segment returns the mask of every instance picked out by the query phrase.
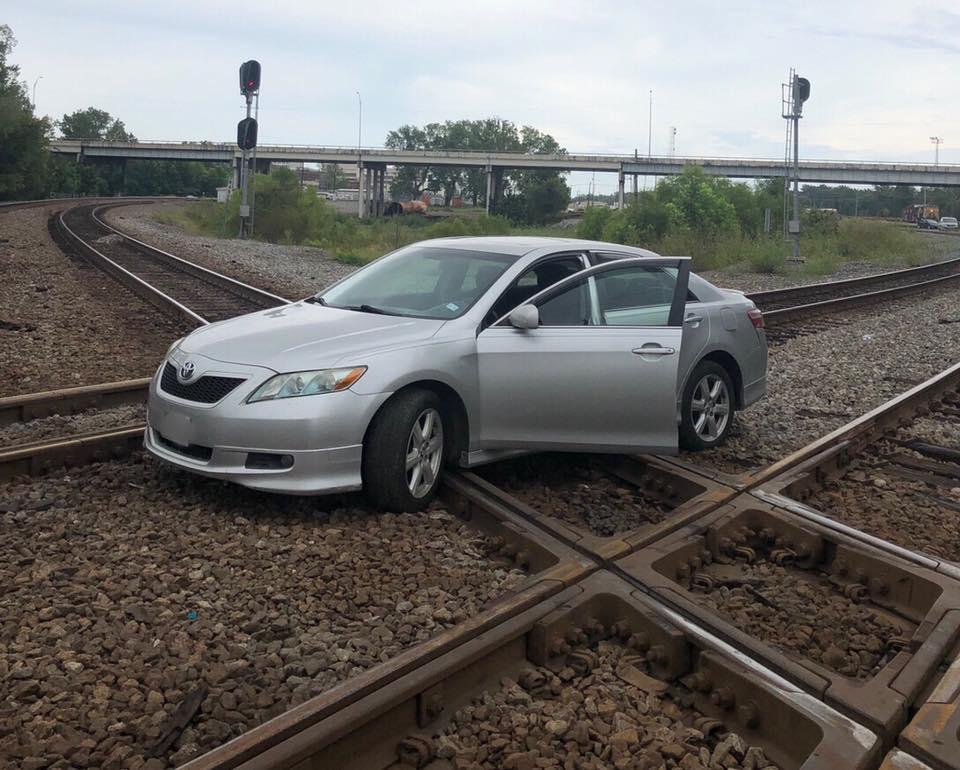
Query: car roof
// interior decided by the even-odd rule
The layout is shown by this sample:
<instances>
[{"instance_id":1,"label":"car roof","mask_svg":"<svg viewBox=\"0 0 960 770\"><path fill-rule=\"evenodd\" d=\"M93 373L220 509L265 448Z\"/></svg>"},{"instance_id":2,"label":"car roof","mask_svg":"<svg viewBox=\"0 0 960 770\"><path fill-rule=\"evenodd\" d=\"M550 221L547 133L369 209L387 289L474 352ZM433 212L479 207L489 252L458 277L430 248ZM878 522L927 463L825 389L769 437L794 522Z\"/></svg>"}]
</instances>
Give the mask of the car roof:
<instances>
[{"instance_id":1,"label":"car roof","mask_svg":"<svg viewBox=\"0 0 960 770\"><path fill-rule=\"evenodd\" d=\"M561 250L615 250L622 253L637 256L655 257L660 255L646 249L583 239L540 236L464 236L439 238L421 242L417 245L433 248L443 247L522 256L536 250L550 248Z\"/></svg>"}]
</instances>

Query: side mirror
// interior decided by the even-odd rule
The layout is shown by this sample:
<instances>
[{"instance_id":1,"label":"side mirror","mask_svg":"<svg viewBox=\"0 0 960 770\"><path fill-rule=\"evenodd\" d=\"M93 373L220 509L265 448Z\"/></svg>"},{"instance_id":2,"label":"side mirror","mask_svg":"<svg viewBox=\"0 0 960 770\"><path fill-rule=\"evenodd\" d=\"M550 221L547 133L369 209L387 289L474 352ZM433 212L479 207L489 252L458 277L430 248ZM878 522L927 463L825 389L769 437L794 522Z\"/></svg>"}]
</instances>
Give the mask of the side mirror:
<instances>
[{"instance_id":1,"label":"side mirror","mask_svg":"<svg viewBox=\"0 0 960 770\"><path fill-rule=\"evenodd\" d=\"M524 304L512 310L508 316L508 321L514 328L523 329L536 329L539 325L539 312L536 306L529 304Z\"/></svg>"}]
</instances>

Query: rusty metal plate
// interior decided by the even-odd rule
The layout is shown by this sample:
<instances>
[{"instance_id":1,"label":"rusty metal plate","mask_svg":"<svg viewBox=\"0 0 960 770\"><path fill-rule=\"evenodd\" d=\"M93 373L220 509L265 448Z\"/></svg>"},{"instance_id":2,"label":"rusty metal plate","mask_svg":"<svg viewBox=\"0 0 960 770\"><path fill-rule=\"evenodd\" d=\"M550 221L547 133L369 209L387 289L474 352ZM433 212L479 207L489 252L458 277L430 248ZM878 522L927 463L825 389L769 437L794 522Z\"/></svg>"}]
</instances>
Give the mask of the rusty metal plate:
<instances>
[{"instance_id":1,"label":"rusty metal plate","mask_svg":"<svg viewBox=\"0 0 960 770\"><path fill-rule=\"evenodd\" d=\"M744 497L642 550L616 562L614 569L644 590L649 591L813 695L851 715L892 744L922 692L960 634L960 583L831 529ZM817 649L817 645L793 643L795 634L832 634L852 623L839 610L850 606L850 613L862 604L863 613L889 629L872 658L855 650L870 642L853 640L842 658L817 636L823 656L816 660L800 651ZM833 629L820 626L811 609L820 598L832 603ZM724 603L725 613L708 605L707 596ZM755 633L770 637L766 641L743 630L753 622ZM809 629L799 628L798 615L808 620ZM787 611L779 605L792 602Z\"/></svg>"},{"instance_id":2,"label":"rusty metal plate","mask_svg":"<svg viewBox=\"0 0 960 770\"><path fill-rule=\"evenodd\" d=\"M919 708L914 718L900 735L899 742L900 747L926 762L932 770L958 770L960 766L960 657L956 657L932 693Z\"/></svg>"},{"instance_id":3,"label":"rusty metal plate","mask_svg":"<svg viewBox=\"0 0 960 770\"><path fill-rule=\"evenodd\" d=\"M878 770L934 770L930 766L924 763L912 756L898 749L895 749L887 754L880 766Z\"/></svg>"},{"instance_id":4,"label":"rusty metal plate","mask_svg":"<svg viewBox=\"0 0 960 770\"><path fill-rule=\"evenodd\" d=\"M881 750L876 736L610 573L599 572L495 628L374 687L379 671L374 669L358 694L357 683L348 682L326 695L293 711L313 710L320 718L308 721L290 712L184 766L190 770L276 768L366 770L393 768L399 760L412 767L431 767L437 735L448 725L455 712L485 691L498 688L505 675L535 693L541 668L579 666L583 676L589 676L591 651L601 644L624 645L649 674L633 673L643 687L676 687L703 716L703 730L733 730L783 768L810 770L865 770L878 764ZM556 639L573 639L578 649L564 651L553 643ZM430 718L420 706L426 702L442 705Z\"/></svg>"}]
</instances>

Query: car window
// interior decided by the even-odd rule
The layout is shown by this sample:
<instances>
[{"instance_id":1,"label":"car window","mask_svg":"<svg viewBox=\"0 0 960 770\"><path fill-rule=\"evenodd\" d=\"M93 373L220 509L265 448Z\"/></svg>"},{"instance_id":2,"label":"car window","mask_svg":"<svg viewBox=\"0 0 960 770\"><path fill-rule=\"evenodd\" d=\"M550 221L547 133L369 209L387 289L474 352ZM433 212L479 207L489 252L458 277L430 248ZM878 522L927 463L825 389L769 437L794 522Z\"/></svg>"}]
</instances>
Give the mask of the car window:
<instances>
[{"instance_id":1,"label":"car window","mask_svg":"<svg viewBox=\"0 0 960 770\"><path fill-rule=\"evenodd\" d=\"M593 252L597 263L605 263L615 261L619 259L629 258L633 256L628 254L609 253L605 252ZM699 298L688 286L686 301L687 303L700 302ZM673 275L676 276L676 271L673 271Z\"/></svg>"},{"instance_id":2,"label":"car window","mask_svg":"<svg viewBox=\"0 0 960 770\"><path fill-rule=\"evenodd\" d=\"M380 312L392 315L444 319L458 318L475 303L517 258L513 255L490 253L472 250L415 244L399 250L352 274L320 295L324 303L330 306L366 312Z\"/></svg>"},{"instance_id":3,"label":"car window","mask_svg":"<svg viewBox=\"0 0 960 770\"><path fill-rule=\"evenodd\" d=\"M539 262L521 275L511 286L507 288L494 305L488 317L490 323L504 316L516 307L522 304L531 297L567 277L583 269L583 263L579 256L569 255Z\"/></svg>"},{"instance_id":4,"label":"car window","mask_svg":"<svg viewBox=\"0 0 960 770\"><path fill-rule=\"evenodd\" d=\"M538 304L540 326L580 326L591 325L592 318L590 300L587 280L578 280L571 287L548 299Z\"/></svg>"},{"instance_id":5,"label":"car window","mask_svg":"<svg viewBox=\"0 0 960 770\"><path fill-rule=\"evenodd\" d=\"M668 324L677 279L676 270L661 267L632 266L600 273L592 278L595 283L601 323L606 325L627 326L664 326Z\"/></svg>"}]
</instances>

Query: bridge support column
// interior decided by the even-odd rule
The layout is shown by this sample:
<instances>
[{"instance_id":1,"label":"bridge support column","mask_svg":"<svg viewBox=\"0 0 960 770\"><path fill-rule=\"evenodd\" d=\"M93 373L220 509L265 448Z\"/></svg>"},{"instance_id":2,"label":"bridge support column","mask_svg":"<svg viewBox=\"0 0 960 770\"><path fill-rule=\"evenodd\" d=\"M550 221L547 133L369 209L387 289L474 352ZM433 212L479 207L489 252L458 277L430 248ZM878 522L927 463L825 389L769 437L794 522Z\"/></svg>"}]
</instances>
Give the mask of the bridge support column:
<instances>
[{"instance_id":1,"label":"bridge support column","mask_svg":"<svg viewBox=\"0 0 960 770\"><path fill-rule=\"evenodd\" d=\"M623 209L624 205L625 185L625 175L623 169L621 168L618 174L618 205L619 209Z\"/></svg>"},{"instance_id":2,"label":"bridge support column","mask_svg":"<svg viewBox=\"0 0 960 770\"><path fill-rule=\"evenodd\" d=\"M486 215L490 214L492 194L493 190L493 177L492 168L489 164L486 169L486 192L485 205Z\"/></svg>"},{"instance_id":3,"label":"bridge support column","mask_svg":"<svg viewBox=\"0 0 960 770\"><path fill-rule=\"evenodd\" d=\"M379 182L377 198L377 210L376 215L379 217L383 215L385 207L385 175L386 167L384 166L379 171Z\"/></svg>"},{"instance_id":4,"label":"bridge support column","mask_svg":"<svg viewBox=\"0 0 960 770\"><path fill-rule=\"evenodd\" d=\"M365 203L367 216L372 216L374 211L374 179L376 172L376 168L370 168L367 172L365 180Z\"/></svg>"},{"instance_id":5,"label":"bridge support column","mask_svg":"<svg viewBox=\"0 0 960 770\"><path fill-rule=\"evenodd\" d=\"M358 217L362 219L365 215L364 206L364 183L364 167L362 161L358 161L357 183L358 197Z\"/></svg>"}]
</instances>

